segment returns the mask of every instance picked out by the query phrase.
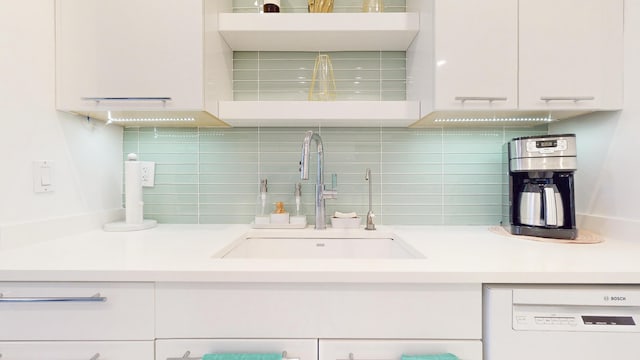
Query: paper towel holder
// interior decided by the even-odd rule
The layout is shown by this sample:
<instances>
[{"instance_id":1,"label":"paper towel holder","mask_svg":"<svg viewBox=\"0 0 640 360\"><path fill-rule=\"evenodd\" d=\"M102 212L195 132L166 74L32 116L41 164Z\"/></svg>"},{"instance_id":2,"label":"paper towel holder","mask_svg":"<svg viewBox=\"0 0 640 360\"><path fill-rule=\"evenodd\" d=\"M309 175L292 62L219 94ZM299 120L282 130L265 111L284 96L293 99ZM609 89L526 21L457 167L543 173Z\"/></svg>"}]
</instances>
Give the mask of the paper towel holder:
<instances>
[{"instance_id":1,"label":"paper towel holder","mask_svg":"<svg viewBox=\"0 0 640 360\"><path fill-rule=\"evenodd\" d=\"M106 231L135 231L149 229L154 227L158 224L156 220L144 219L143 214L142 187L142 177L141 166L135 153L129 153L124 165L125 177L125 220L105 224L102 228Z\"/></svg>"}]
</instances>

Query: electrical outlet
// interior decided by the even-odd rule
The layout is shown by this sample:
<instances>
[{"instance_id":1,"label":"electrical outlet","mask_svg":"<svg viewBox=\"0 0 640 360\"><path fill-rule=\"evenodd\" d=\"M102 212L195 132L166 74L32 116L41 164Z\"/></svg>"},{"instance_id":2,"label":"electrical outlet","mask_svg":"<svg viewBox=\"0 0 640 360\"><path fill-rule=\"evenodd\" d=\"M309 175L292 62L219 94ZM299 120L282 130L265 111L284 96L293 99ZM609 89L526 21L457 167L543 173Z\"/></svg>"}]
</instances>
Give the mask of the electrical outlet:
<instances>
[{"instance_id":1,"label":"electrical outlet","mask_svg":"<svg viewBox=\"0 0 640 360\"><path fill-rule=\"evenodd\" d=\"M155 182L155 162L145 161L141 161L142 182L142 186L145 187L153 187Z\"/></svg>"}]
</instances>

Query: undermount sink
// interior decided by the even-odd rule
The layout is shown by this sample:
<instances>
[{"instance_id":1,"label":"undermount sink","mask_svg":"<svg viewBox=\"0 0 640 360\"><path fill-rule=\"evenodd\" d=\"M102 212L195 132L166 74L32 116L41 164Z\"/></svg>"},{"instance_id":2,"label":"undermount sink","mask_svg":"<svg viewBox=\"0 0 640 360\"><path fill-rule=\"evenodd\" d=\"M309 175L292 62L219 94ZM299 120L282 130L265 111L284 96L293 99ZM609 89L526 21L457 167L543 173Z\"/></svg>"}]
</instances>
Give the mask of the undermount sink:
<instances>
[{"instance_id":1,"label":"undermount sink","mask_svg":"<svg viewBox=\"0 0 640 360\"><path fill-rule=\"evenodd\" d=\"M269 259L408 259L425 258L422 254L414 249L399 238L385 234L378 236L374 233L355 232L346 236L326 231L305 230L301 233L286 234L282 232L271 234L267 232L246 235L240 238L213 256L217 258L229 259L236 258Z\"/></svg>"}]
</instances>

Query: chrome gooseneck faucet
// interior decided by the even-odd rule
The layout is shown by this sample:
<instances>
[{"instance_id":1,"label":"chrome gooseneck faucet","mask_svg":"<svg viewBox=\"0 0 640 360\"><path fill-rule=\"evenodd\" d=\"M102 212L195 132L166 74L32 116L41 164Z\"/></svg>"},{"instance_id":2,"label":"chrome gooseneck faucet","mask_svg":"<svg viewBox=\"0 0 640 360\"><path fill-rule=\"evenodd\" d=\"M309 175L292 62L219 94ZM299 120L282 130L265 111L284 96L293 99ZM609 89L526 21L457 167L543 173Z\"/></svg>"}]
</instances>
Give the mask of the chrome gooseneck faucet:
<instances>
[{"instance_id":1,"label":"chrome gooseneck faucet","mask_svg":"<svg viewBox=\"0 0 640 360\"><path fill-rule=\"evenodd\" d=\"M367 168L366 171L365 180L368 181L369 185L369 208L368 212L366 216L366 223L365 230L376 230L375 223L374 225L373 219L375 215L374 214L372 210L372 189L371 172L370 168Z\"/></svg>"},{"instance_id":2,"label":"chrome gooseneck faucet","mask_svg":"<svg viewBox=\"0 0 640 360\"><path fill-rule=\"evenodd\" d=\"M325 203L325 199L333 199L337 198L337 190L334 189L330 190L324 190L324 152L322 140L319 134L317 134L310 130L305 133L305 135L302 146L302 154L300 164L301 179L307 180L309 177L310 144L313 139L316 144L317 158L317 176L316 185L315 208L315 229L326 229Z\"/></svg>"}]
</instances>

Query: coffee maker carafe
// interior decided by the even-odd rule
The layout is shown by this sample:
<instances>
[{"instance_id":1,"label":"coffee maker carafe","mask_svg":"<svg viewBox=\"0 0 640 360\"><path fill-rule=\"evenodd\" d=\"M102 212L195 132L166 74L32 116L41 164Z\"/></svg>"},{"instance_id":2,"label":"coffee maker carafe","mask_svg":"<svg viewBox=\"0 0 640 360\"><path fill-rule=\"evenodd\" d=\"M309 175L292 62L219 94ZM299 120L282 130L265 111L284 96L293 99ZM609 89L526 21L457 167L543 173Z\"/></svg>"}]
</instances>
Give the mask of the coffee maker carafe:
<instances>
[{"instance_id":1,"label":"coffee maker carafe","mask_svg":"<svg viewBox=\"0 0 640 360\"><path fill-rule=\"evenodd\" d=\"M506 171L509 177L508 196L509 203L503 207L507 213L504 217L503 224L507 230L513 234L565 239L574 239L578 236L575 221L574 189L573 176L577 168L576 148L575 135L571 134L515 138L505 145Z\"/></svg>"}]
</instances>

